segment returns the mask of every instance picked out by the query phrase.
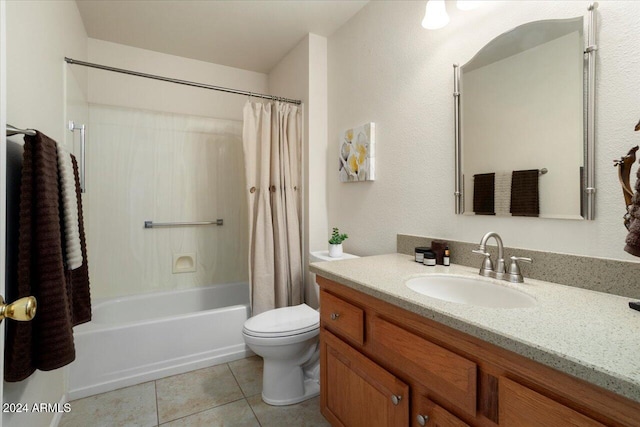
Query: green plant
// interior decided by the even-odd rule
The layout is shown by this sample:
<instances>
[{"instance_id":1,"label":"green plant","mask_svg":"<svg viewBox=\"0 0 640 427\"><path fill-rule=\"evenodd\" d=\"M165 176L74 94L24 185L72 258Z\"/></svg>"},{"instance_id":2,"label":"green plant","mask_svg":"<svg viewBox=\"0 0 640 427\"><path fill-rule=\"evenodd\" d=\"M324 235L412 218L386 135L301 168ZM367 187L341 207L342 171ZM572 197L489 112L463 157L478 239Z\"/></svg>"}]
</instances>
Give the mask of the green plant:
<instances>
[{"instance_id":1,"label":"green plant","mask_svg":"<svg viewBox=\"0 0 640 427\"><path fill-rule=\"evenodd\" d=\"M334 227L333 230L331 237L329 241L330 244L340 244L349 237L348 236L347 234L340 234L338 228Z\"/></svg>"}]
</instances>

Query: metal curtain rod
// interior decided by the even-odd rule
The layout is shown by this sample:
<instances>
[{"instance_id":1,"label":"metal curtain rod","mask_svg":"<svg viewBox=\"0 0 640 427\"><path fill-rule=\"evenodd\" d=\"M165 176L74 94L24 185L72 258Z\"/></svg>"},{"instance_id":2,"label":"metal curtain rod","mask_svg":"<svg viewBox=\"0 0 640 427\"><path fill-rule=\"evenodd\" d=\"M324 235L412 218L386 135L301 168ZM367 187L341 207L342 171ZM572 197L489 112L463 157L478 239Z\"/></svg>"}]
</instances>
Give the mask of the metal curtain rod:
<instances>
[{"instance_id":1,"label":"metal curtain rod","mask_svg":"<svg viewBox=\"0 0 640 427\"><path fill-rule=\"evenodd\" d=\"M174 227L189 226L212 225L223 226L223 219L217 219L214 221L202 221L180 222L176 222L158 223L148 220L144 222L144 228L146 229L150 228L165 227Z\"/></svg>"},{"instance_id":2,"label":"metal curtain rod","mask_svg":"<svg viewBox=\"0 0 640 427\"><path fill-rule=\"evenodd\" d=\"M9 124L6 124L6 136L12 136L18 134L22 134L31 136L35 136L36 135L36 131L31 129L20 129L13 126Z\"/></svg>"},{"instance_id":3,"label":"metal curtain rod","mask_svg":"<svg viewBox=\"0 0 640 427\"><path fill-rule=\"evenodd\" d=\"M285 102L299 105L303 102L300 100L291 99L246 91L211 85L183 80L160 76L144 73L87 62L76 60L71 58L65 57L65 62L78 65L109 71L136 76L195 87L224 92L277 101Z\"/></svg>"}]
</instances>

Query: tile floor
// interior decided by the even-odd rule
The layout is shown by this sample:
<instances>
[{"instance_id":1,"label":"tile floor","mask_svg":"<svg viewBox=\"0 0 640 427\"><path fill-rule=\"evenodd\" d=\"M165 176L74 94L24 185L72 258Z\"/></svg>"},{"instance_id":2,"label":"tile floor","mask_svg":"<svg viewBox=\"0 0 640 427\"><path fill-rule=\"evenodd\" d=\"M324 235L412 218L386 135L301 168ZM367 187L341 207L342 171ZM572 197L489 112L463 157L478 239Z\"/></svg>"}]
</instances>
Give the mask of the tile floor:
<instances>
[{"instance_id":1,"label":"tile floor","mask_svg":"<svg viewBox=\"0 0 640 427\"><path fill-rule=\"evenodd\" d=\"M165 378L77 400L71 402L71 411L63 416L60 427L113 427L120 426L213 427L217 426L258 427L324 427L330 425L319 412L319 397L295 405L276 407L267 405L261 400L262 376L262 359L255 356L236 361Z\"/></svg>"}]
</instances>

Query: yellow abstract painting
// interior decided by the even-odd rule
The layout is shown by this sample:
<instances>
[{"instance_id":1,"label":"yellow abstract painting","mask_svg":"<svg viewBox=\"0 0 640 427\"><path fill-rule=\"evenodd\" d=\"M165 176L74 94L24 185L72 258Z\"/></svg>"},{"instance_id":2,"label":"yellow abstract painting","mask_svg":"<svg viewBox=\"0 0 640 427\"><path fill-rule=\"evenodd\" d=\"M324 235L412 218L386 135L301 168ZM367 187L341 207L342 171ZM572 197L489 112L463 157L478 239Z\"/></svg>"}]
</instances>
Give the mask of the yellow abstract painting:
<instances>
[{"instance_id":1,"label":"yellow abstract painting","mask_svg":"<svg viewBox=\"0 0 640 427\"><path fill-rule=\"evenodd\" d=\"M375 181L375 124L372 122L358 127L346 130L340 142L339 159L339 178L341 182Z\"/></svg>"}]
</instances>

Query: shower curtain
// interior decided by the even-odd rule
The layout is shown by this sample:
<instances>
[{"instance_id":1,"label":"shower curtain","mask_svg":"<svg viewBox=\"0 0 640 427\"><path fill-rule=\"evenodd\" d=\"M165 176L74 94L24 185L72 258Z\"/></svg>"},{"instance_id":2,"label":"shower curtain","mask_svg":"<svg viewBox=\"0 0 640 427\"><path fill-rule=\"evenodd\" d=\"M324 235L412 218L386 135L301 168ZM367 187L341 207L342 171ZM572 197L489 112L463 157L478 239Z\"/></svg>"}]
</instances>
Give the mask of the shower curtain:
<instances>
[{"instance_id":1,"label":"shower curtain","mask_svg":"<svg viewBox=\"0 0 640 427\"><path fill-rule=\"evenodd\" d=\"M249 205L249 232L250 237L249 260L249 272L251 287L251 300L253 315L275 308L303 303L299 195L299 172L302 130L301 112L299 106L278 102L265 104L248 100L244 108L243 141Z\"/></svg>"}]
</instances>

